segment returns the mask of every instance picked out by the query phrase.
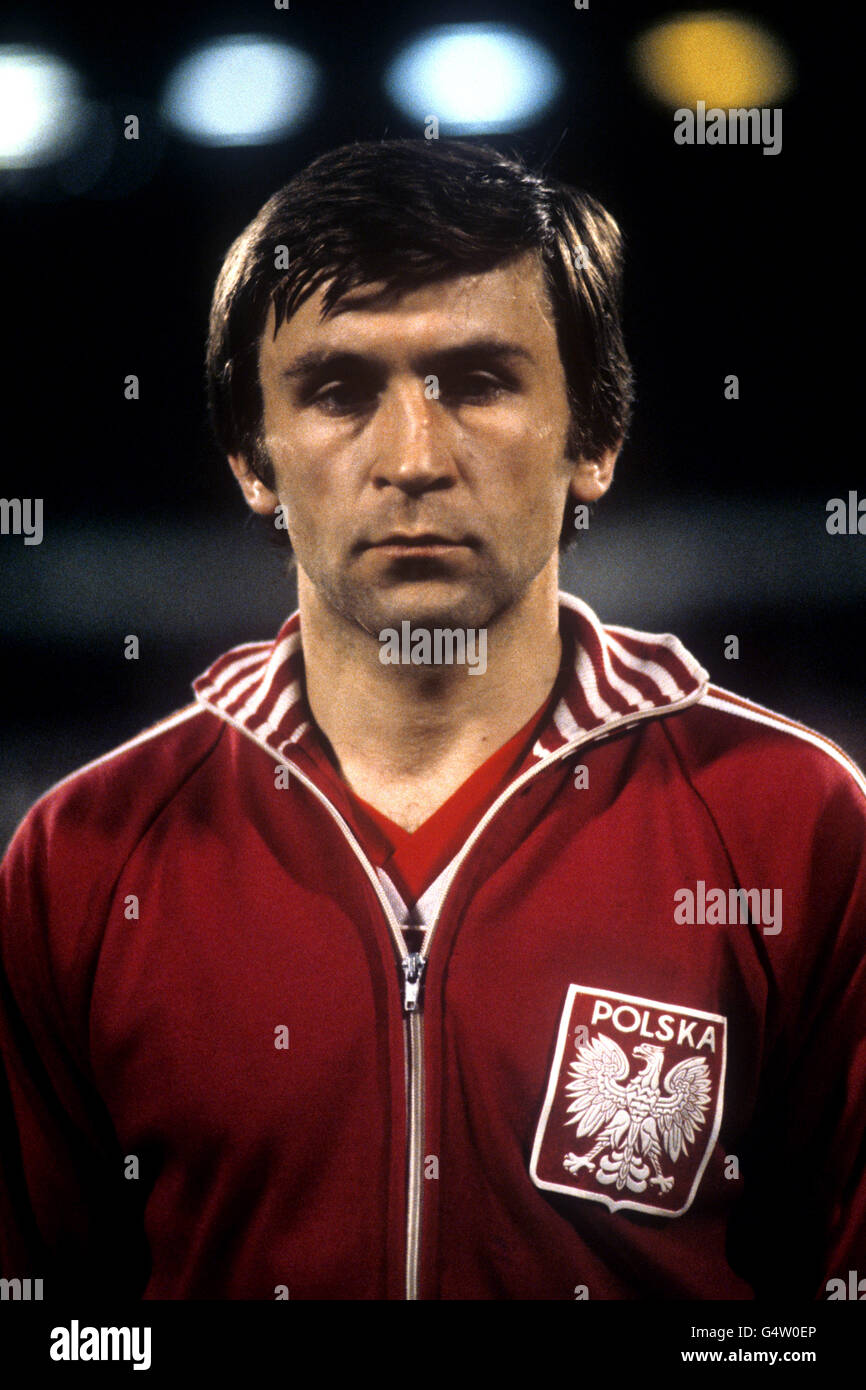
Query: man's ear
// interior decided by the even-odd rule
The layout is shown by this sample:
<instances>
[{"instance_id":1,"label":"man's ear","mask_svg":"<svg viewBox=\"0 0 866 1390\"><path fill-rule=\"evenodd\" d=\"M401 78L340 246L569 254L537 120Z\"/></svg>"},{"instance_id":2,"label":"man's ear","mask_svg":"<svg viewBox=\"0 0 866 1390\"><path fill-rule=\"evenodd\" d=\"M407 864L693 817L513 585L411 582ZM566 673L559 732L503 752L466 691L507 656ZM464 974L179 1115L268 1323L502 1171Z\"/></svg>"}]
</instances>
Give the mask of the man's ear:
<instances>
[{"instance_id":1,"label":"man's ear","mask_svg":"<svg viewBox=\"0 0 866 1390\"><path fill-rule=\"evenodd\" d=\"M621 442L593 459L581 458L575 463L570 485L571 491L578 502L589 503L597 501L608 491L613 479L615 465L621 446Z\"/></svg>"},{"instance_id":2,"label":"man's ear","mask_svg":"<svg viewBox=\"0 0 866 1390\"><path fill-rule=\"evenodd\" d=\"M279 504L279 499L276 493L265 485L250 467L245 456L239 453L238 455L228 455L228 460L246 501L252 510L261 515L272 515Z\"/></svg>"}]
</instances>

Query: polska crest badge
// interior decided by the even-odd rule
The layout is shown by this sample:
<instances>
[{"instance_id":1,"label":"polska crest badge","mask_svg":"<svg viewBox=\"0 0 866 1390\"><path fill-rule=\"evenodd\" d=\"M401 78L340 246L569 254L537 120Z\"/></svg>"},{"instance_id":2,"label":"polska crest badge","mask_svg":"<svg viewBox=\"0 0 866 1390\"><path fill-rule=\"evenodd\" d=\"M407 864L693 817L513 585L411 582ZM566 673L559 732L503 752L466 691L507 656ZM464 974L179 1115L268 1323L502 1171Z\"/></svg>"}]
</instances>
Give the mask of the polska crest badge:
<instances>
[{"instance_id":1,"label":"polska crest badge","mask_svg":"<svg viewBox=\"0 0 866 1390\"><path fill-rule=\"evenodd\" d=\"M539 1188L603 1203L612 1211L623 1209L676 1217L686 1212L692 1203L719 1132L722 1114L727 1042L726 1018L704 1011L572 984L568 989L547 1090L534 1141L529 1174Z\"/></svg>"}]
</instances>

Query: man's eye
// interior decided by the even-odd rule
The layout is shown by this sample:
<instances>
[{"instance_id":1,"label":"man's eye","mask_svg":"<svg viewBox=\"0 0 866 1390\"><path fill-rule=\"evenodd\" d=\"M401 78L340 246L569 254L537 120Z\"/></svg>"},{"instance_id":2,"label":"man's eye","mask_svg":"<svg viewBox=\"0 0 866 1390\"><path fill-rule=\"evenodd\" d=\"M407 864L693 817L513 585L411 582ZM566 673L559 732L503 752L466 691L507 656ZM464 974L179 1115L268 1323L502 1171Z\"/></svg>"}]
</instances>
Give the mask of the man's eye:
<instances>
[{"instance_id":1,"label":"man's eye","mask_svg":"<svg viewBox=\"0 0 866 1390\"><path fill-rule=\"evenodd\" d=\"M371 399L375 398L375 393L371 388L359 383L334 382L319 389L311 399L311 403L331 414L346 414L363 409L369 406Z\"/></svg>"},{"instance_id":2,"label":"man's eye","mask_svg":"<svg viewBox=\"0 0 866 1390\"><path fill-rule=\"evenodd\" d=\"M440 396L470 400L482 400L495 398L507 389L505 383L498 378L487 373L475 372L452 378L444 377L440 379Z\"/></svg>"},{"instance_id":3,"label":"man's eye","mask_svg":"<svg viewBox=\"0 0 866 1390\"><path fill-rule=\"evenodd\" d=\"M334 381L319 388L308 396L309 403L329 414L336 415L346 415L371 409L377 398L376 384L359 381ZM441 375L438 382L439 397L453 401L480 403L495 399L508 389L507 384L494 375L479 371L450 376Z\"/></svg>"}]
</instances>

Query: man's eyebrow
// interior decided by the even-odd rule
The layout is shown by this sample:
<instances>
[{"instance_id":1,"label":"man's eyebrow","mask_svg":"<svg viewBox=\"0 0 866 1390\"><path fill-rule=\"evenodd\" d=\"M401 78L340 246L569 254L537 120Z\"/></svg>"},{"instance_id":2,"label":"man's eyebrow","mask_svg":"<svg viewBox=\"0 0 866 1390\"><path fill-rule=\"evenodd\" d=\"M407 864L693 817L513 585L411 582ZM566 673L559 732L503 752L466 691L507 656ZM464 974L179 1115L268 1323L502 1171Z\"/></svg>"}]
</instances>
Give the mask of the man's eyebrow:
<instances>
[{"instance_id":1,"label":"man's eyebrow","mask_svg":"<svg viewBox=\"0 0 866 1390\"><path fill-rule=\"evenodd\" d=\"M464 360L482 358L493 361L524 360L534 363L535 357L524 345L500 338L480 337L448 347L424 353L415 365L429 366L454 364ZM366 354L345 349L319 348L302 353L281 369L281 375L286 378L296 378L309 375L322 369L341 367L345 368L383 365L383 361L375 354Z\"/></svg>"}]
</instances>

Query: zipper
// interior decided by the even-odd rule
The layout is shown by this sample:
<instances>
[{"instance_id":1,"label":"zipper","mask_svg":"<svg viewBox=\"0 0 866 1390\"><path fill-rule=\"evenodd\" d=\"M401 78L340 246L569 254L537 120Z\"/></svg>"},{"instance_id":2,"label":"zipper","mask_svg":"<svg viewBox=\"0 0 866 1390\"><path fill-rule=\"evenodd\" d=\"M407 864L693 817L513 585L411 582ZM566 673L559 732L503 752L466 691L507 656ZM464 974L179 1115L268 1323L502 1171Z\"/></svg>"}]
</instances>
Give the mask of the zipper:
<instances>
[{"instance_id":1,"label":"zipper","mask_svg":"<svg viewBox=\"0 0 866 1390\"><path fill-rule=\"evenodd\" d=\"M423 1175L422 1171L425 1124L425 1063L422 1013L416 1009L404 1018L404 1031L408 1060L407 1117L408 1123L406 1225L405 1297L407 1301L417 1301L420 1263L420 1240L423 1192Z\"/></svg>"},{"instance_id":2,"label":"zipper","mask_svg":"<svg viewBox=\"0 0 866 1390\"><path fill-rule=\"evenodd\" d=\"M423 980L433 935L455 879L466 858L494 817L512 796L536 776L581 747L653 717L677 711L697 702L706 691L705 685L677 703L629 714L584 733L530 768L504 790L481 819L449 866L451 871L443 886L435 914L424 934L420 952L409 952L400 926L373 867L347 822L325 794L290 760L210 703L202 701L211 711L263 748L270 756L276 755L329 812L357 857L378 898L396 948L401 974L401 996L403 1009L407 1139L407 1159L405 1298L409 1302L418 1300L421 1224L423 1201L423 1145L425 1126L425 1055L422 1001Z\"/></svg>"},{"instance_id":3,"label":"zipper","mask_svg":"<svg viewBox=\"0 0 866 1390\"><path fill-rule=\"evenodd\" d=\"M407 1301L417 1300L420 1259L420 1242L423 1177L421 1172L425 1126L425 1089L423 1031L423 1020L420 1009L420 999L426 960L422 953L412 952L403 956L401 963L403 974L404 1041L407 1059L407 1191L405 1296Z\"/></svg>"},{"instance_id":4,"label":"zipper","mask_svg":"<svg viewBox=\"0 0 866 1390\"><path fill-rule=\"evenodd\" d=\"M404 1012L408 1014L418 1011L419 999L426 960L420 953L408 953L403 956L401 963L404 975L403 996L403 1002Z\"/></svg>"}]
</instances>

